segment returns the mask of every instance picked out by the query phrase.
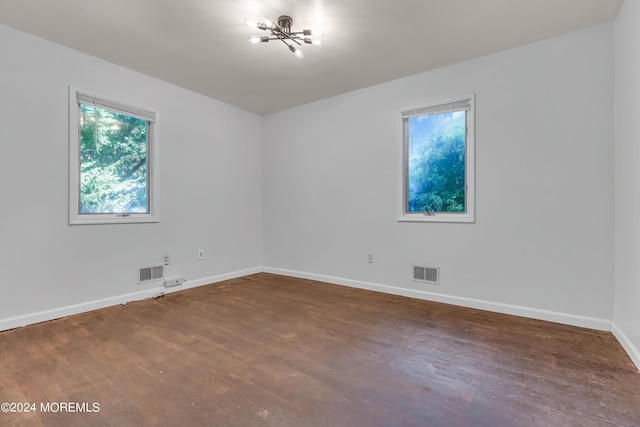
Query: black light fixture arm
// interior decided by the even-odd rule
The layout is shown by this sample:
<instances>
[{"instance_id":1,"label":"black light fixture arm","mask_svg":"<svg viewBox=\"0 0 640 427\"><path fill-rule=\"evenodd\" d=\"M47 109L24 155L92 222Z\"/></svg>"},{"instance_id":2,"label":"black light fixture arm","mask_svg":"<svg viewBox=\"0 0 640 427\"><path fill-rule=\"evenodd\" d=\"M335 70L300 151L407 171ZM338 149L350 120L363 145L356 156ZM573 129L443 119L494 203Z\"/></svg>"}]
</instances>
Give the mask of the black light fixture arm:
<instances>
[{"instance_id":1,"label":"black light fixture arm","mask_svg":"<svg viewBox=\"0 0 640 427\"><path fill-rule=\"evenodd\" d=\"M268 40L280 40L287 44L285 40L286 39L290 40L295 43L299 45L301 45L302 44L298 41L301 38L297 37L291 35L293 34L282 31L278 31L274 29L271 30L271 35L275 37L269 37Z\"/></svg>"}]
</instances>

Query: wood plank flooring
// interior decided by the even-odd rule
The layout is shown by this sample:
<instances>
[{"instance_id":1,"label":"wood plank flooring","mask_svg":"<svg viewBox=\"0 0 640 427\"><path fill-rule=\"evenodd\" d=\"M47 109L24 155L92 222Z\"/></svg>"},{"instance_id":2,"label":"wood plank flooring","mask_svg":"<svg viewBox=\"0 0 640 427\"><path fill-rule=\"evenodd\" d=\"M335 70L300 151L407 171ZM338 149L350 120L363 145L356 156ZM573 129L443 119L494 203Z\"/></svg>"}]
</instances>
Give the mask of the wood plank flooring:
<instances>
[{"instance_id":1,"label":"wood plank flooring","mask_svg":"<svg viewBox=\"0 0 640 427\"><path fill-rule=\"evenodd\" d=\"M159 299L136 302L0 333L0 402L36 403L36 412L0 413L0 425L32 426L118 426L141 425L194 426L489 426L640 426L640 375L615 338L607 333L263 273L167 295ZM73 413L61 405L76 401Z\"/></svg>"}]
</instances>

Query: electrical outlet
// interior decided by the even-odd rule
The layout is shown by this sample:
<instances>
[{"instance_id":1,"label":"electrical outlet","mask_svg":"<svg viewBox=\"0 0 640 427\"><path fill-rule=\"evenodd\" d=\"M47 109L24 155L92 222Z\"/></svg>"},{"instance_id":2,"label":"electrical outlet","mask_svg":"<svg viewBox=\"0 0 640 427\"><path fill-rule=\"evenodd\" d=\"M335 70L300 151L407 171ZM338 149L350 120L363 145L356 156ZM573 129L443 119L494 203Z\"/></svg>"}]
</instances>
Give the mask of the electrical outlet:
<instances>
[{"instance_id":1,"label":"electrical outlet","mask_svg":"<svg viewBox=\"0 0 640 427\"><path fill-rule=\"evenodd\" d=\"M169 265L170 263L170 258L169 254L164 254L163 257L163 264L165 265Z\"/></svg>"},{"instance_id":2,"label":"electrical outlet","mask_svg":"<svg viewBox=\"0 0 640 427\"><path fill-rule=\"evenodd\" d=\"M203 249L199 249L201 250L198 250L198 260L204 260L205 256L205 253Z\"/></svg>"},{"instance_id":3,"label":"electrical outlet","mask_svg":"<svg viewBox=\"0 0 640 427\"><path fill-rule=\"evenodd\" d=\"M373 253L369 253L368 256L368 263L374 263L374 255Z\"/></svg>"}]
</instances>

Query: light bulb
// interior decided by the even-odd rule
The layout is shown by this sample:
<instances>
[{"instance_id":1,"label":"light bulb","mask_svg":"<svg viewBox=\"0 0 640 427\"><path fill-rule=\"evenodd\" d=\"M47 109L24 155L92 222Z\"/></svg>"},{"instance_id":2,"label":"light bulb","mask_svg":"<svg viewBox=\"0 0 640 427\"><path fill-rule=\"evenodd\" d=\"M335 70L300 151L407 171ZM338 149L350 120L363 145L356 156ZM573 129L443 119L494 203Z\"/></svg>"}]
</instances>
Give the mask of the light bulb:
<instances>
[{"instance_id":1,"label":"light bulb","mask_svg":"<svg viewBox=\"0 0 640 427\"><path fill-rule=\"evenodd\" d=\"M304 56L302 51L300 49L296 48L292 45L289 45L289 50L295 54L298 58L302 58Z\"/></svg>"},{"instance_id":2,"label":"light bulb","mask_svg":"<svg viewBox=\"0 0 640 427\"><path fill-rule=\"evenodd\" d=\"M254 44L256 44L260 43L261 40L260 37L256 36L250 36L248 39L249 43Z\"/></svg>"},{"instance_id":3,"label":"light bulb","mask_svg":"<svg viewBox=\"0 0 640 427\"><path fill-rule=\"evenodd\" d=\"M257 28L258 24L256 21L249 19L245 19L244 21L244 25L251 28Z\"/></svg>"},{"instance_id":4,"label":"light bulb","mask_svg":"<svg viewBox=\"0 0 640 427\"><path fill-rule=\"evenodd\" d=\"M306 44L312 44L318 46L322 45L322 40L320 39L312 39L308 37L306 37L305 36L304 41Z\"/></svg>"},{"instance_id":5,"label":"light bulb","mask_svg":"<svg viewBox=\"0 0 640 427\"><path fill-rule=\"evenodd\" d=\"M268 18L262 17L262 19L261 21L264 26L270 29L273 29L274 27L274 23L270 20Z\"/></svg>"},{"instance_id":6,"label":"light bulb","mask_svg":"<svg viewBox=\"0 0 640 427\"><path fill-rule=\"evenodd\" d=\"M311 36L320 37L324 36L325 33L324 30L320 29L313 29L309 30L307 29L302 31L305 36Z\"/></svg>"}]
</instances>

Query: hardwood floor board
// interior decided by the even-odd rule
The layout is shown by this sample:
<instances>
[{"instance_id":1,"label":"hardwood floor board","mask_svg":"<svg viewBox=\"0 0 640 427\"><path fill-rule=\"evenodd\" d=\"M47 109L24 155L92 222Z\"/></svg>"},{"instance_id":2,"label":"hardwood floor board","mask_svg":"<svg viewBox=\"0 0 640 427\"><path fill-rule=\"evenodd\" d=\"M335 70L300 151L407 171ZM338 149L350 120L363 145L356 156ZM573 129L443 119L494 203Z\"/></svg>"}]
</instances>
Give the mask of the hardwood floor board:
<instances>
[{"instance_id":1,"label":"hardwood floor board","mask_svg":"<svg viewBox=\"0 0 640 427\"><path fill-rule=\"evenodd\" d=\"M0 414L0 425L68 426L72 425L269 426L582 426L640 426L640 375L613 336L608 333L305 280L263 273L170 294L161 298L132 303L0 333L0 400L100 402L99 413Z\"/></svg>"}]
</instances>

